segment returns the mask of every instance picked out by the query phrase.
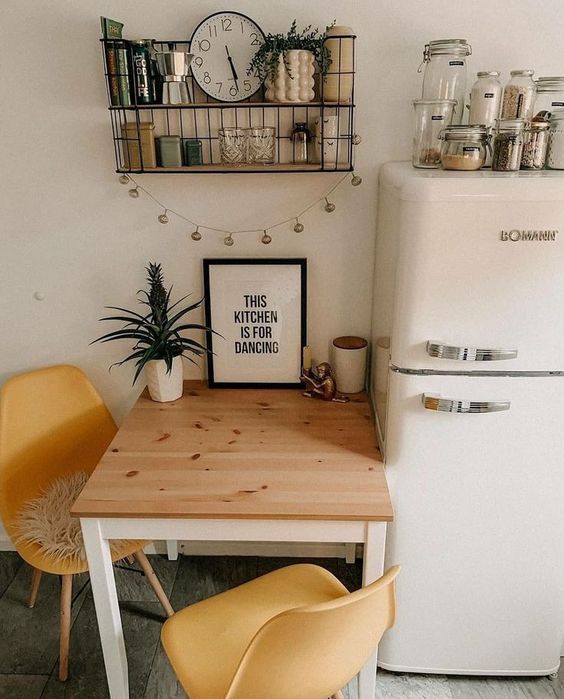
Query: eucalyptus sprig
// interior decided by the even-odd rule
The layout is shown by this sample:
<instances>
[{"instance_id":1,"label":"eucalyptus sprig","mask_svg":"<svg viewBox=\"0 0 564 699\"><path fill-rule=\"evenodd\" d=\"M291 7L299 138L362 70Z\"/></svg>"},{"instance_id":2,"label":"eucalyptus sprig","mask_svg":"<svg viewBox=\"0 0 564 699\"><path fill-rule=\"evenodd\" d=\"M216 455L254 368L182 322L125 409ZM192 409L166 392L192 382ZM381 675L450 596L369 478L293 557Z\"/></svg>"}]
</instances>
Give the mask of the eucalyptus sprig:
<instances>
[{"instance_id":1,"label":"eucalyptus sprig","mask_svg":"<svg viewBox=\"0 0 564 699\"><path fill-rule=\"evenodd\" d=\"M111 364L119 366L129 361L134 361L136 368L133 383L134 385L145 365L152 360L165 360L167 373L171 373L174 356L182 356L197 365L191 355L202 356L210 350L200 343L186 336L184 331L199 330L214 332L210 327L196 323L180 323L181 319L202 304L203 298L181 309L177 307L188 298L188 295L171 304L172 285L167 291L164 285L164 277L161 263L151 263L146 267L149 290L142 289L138 291L139 302L149 309L145 314L119 307L109 306L105 307L121 314L103 317L99 321L123 322L123 327L99 337L91 343L104 343L116 340L134 340L131 353L121 361Z\"/></svg>"},{"instance_id":2,"label":"eucalyptus sprig","mask_svg":"<svg viewBox=\"0 0 564 699\"><path fill-rule=\"evenodd\" d=\"M312 52L321 74L325 74L331 62L329 52L324 43L325 39L325 34L309 25L299 32L295 18L288 33L268 34L253 58L247 71L248 75L256 75L263 80L267 77L271 80L276 79L279 62L279 58L282 54L286 71L292 79L290 68L284 53L291 50L307 50Z\"/></svg>"}]
</instances>

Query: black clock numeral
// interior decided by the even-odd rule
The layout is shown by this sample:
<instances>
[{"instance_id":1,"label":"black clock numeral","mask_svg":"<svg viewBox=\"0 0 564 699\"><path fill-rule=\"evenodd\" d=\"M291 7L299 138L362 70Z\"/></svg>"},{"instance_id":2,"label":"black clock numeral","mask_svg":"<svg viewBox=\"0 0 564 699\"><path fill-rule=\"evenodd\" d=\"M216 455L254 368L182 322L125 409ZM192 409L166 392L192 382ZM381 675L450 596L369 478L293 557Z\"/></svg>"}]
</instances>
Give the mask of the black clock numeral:
<instances>
[{"instance_id":1,"label":"black clock numeral","mask_svg":"<svg viewBox=\"0 0 564 699\"><path fill-rule=\"evenodd\" d=\"M210 72L204 72L203 78L203 82L206 84L210 84L211 82L211 77L209 73Z\"/></svg>"},{"instance_id":2,"label":"black clock numeral","mask_svg":"<svg viewBox=\"0 0 564 699\"><path fill-rule=\"evenodd\" d=\"M196 56L193 61L194 63L197 67L201 67L203 64L203 58L200 56Z\"/></svg>"},{"instance_id":3,"label":"black clock numeral","mask_svg":"<svg viewBox=\"0 0 564 699\"><path fill-rule=\"evenodd\" d=\"M251 83L249 80L245 79L243 82L244 86L246 91L250 91L252 88Z\"/></svg>"},{"instance_id":4,"label":"black clock numeral","mask_svg":"<svg viewBox=\"0 0 564 699\"><path fill-rule=\"evenodd\" d=\"M222 26L222 30L225 32L230 32L232 31L231 26L233 21L229 18L225 18L221 20Z\"/></svg>"},{"instance_id":5,"label":"black clock numeral","mask_svg":"<svg viewBox=\"0 0 564 699\"><path fill-rule=\"evenodd\" d=\"M244 25L242 20L240 23L241 29L241 33L244 33Z\"/></svg>"},{"instance_id":6,"label":"black clock numeral","mask_svg":"<svg viewBox=\"0 0 564 699\"><path fill-rule=\"evenodd\" d=\"M229 90L229 94L232 96L236 96L238 93L238 88L234 85L232 85Z\"/></svg>"},{"instance_id":7,"label":"black clock numeral","mask_svg":"<svg viewBox=\"0 0 564 699\"><path fill-rule=\"evenodd\" d=\"M219 81L214 84L219 85L218 94L220 94L222 88L223 82Z\"/></svg>"},{"instance_id":8,"label":"black clock numeral","mask_svg":"<svg viewBox=\"0 0 564 699\"><path fill-rule=\"evenodd\" d=\"M255 32L251 32L250 36L251 40L252 38L251 45L259 45L262 43L261 42L257 33Z\"/></svg>"},{"instance_id":9,"label":"black clock numeral","mask_svg":"<svg viewBox=\"0 0 564 699\"><path fill-rule=\"evenodd\" d=\"M208 25L208 26L210 38L215 37L217 37L217 27L215 24L211 25L212 24ZM213 29L213 34L212 32Z\"/></svg>"},{"instance_id":10,"label":"black clock numeral","mask_svg":"<svg viewBox=\"0 0 564 699\"><path fill-rule=\"evenodd\" d=\"M198 41L198 47L200 51L207 52L211 48L211 44L210 43L207 39L201 39L203 40Z\"/></svg>"}]
</instances>

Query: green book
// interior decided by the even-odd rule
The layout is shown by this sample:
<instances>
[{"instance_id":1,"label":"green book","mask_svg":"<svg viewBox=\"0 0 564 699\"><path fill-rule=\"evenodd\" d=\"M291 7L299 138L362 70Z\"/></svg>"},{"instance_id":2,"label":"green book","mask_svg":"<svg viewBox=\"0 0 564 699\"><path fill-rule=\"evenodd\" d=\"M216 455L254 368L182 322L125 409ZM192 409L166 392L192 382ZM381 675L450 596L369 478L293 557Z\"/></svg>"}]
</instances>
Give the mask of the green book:
<instances>
[{"instance_id":1,"label":"green book","mask_svg":"<svg viewBox=\"0 0 564 699\"><path fill-rule=\"evenodd\" d=\"M122 40L122 35L123 23L104 17L100 17L101 22L102 38L111 41L105 44L105 53L107 77L110 99L110 103L115 106L122 104L126 105L130 105L129 88L129 80L127 76L127 60L125 60L125 71L120 68L119 61L118 44L114 43L117 40ZM121 100L123 94L127 94L126 101Z\"/></svg>"}]
</instances>

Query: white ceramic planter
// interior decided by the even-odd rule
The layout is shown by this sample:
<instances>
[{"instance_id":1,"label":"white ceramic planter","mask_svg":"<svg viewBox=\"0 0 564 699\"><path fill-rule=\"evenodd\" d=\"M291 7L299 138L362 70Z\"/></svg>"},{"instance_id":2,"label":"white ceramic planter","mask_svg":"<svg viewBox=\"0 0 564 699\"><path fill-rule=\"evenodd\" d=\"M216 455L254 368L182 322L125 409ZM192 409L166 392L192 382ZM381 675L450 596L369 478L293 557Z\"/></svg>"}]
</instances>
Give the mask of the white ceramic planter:
<instances>
[{"instance_id":1,"label":"white ceramic planter","mask_svg":"<svg viewBox=\"0 0 564 699\"><path fill-rule=\"evenodd\" d=\"M363 338L351 336L345 336L334 339L332 349L333 369L335 374L338 391L345 393L357 393L364 390L366 373L367 341Z\"/></svg>"},{"instance_id":2,"label":"white ceramic planter","mask_svg":"<svg viewBox=\"0 0 564 699\"><path fill-rule=\"evenodd\" d=\"M290 50L285 53L286 61L288 65L288 72L285 67L283 56L280 54L276 77L274 81L267 77L265 82L266 90L266 100L272 102L289 102L304 103L311 102L314 98L314 56L311 51L303 50Z\"/></svg>"},{"instance_id":3,"label":"white ceramic planter","mask_svg":"<svg viewBox=\"0 0 564 699\"><path fill-rule=\"evenodd\" d=\"M172 370L168 374L166 370L166 364L164 360L151 360L145 365L144 370L146 380L150 396L153 401L162 402L167 402L176 400L182 396L183 392L183 368L181 355L173 358Z\"/></svg>"}]
</instances>

